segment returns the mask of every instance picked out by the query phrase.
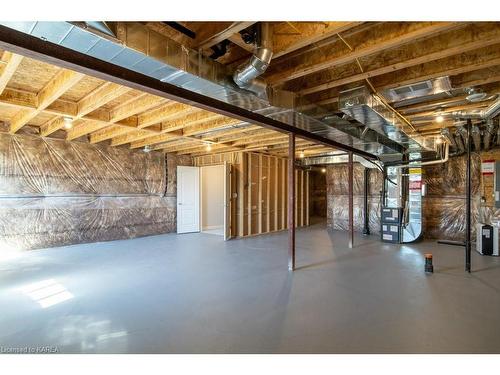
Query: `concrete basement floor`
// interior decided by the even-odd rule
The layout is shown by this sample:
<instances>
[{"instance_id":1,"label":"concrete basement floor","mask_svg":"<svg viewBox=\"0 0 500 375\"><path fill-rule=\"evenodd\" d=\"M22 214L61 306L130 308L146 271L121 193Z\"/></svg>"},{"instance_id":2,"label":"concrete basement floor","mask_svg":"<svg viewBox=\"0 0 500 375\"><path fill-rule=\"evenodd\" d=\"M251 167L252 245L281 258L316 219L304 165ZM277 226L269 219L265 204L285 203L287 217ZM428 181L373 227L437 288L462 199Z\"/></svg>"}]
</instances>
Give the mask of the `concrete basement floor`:
<instances>
[{"instance_id":1,"label":"concrete basement floor","mask_svg":"<svg viewBox=\"0 0 500 375\"><path fill-rule=\"evenodd\" d=\"M85 244L27 252L16 258L0 261L0 347L55 346L63 353L449 353L455 352L500 353L500 259L473 254L473 274L463 272L463 249L429 242L404 246L381 243L376 236L356 238L357 247L349 250L345 233L325 229L322 224L297 231L298 270L292 274L287 271L286 232L224 242L220 237L207 234L165 235L102 243ZM423 273L423 252L433 252L435 272L432 276Z\"/></svg>"}]
</instances>

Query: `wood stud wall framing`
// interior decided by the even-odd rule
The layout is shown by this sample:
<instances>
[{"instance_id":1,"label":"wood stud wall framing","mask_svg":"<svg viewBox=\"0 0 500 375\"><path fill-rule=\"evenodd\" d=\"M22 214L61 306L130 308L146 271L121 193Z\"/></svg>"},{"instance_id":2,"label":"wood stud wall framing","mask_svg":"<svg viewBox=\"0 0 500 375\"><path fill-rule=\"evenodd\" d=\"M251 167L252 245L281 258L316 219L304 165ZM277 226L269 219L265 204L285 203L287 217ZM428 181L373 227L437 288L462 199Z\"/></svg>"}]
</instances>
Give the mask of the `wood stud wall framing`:
<instances>
[{"instance_id":1,"label":"wood stud wall framing","mask_svg":"<svg viewBox=\"0 0 500 375\"><path fill-rule=\"evenodd\" d=\"M232 236L244 237L285 230L288 228L287 219L287 193L288 158L245 152L234 152L222 154L194 157L194 165L201 166L223 164L225 161L232 164L234 173L233 196L234 217L232 229ZM296 227L309 226L309 192L308 188L309 180L309 172L302 169L296 169L296 184L298 188L296 195Z\"/></svg>"}]
</instances>

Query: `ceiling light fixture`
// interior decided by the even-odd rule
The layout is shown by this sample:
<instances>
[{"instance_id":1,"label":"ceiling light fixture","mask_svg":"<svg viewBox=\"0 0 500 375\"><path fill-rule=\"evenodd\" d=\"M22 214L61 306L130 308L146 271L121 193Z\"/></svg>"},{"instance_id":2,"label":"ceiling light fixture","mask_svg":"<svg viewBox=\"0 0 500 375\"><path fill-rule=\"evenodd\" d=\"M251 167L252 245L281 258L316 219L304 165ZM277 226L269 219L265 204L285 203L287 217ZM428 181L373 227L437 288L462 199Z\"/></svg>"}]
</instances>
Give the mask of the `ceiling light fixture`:
<instances>
[{"instance_id":1,"label":"ceiling light fixture","mask_svg":"<svg viewBox=\"0 0 500 375\"><path fill-rule=\"evenodd\" d=\"M441 115L439 115L435 117L435 121L438 123L442 123L444 121L444 117Z\"/></svg>"},{"instance_id":2,"label":"ceiling light fixture","mask_svg":"<svg viewBox=\"0 0 500 375\"><path fill-rule=\"evenodd\" d=\"M304 151L300 151L299 157L302 158L306 157L305 156Z\"/></svg>"},{"instance_id":3,"label":"ceiling light fixture","mask_svg":"<svg viewBox=\"0 0 500 375\"><path fill-rule=\"evenodd\" d=\"M63 119L64 124L64 128L67 130L71 129L73 126L73 119L70 117L65 116Z\"/></svg>"},{"instance_id":4,"label":"ceiling light fixture","mask_svg":"<svg viewBox=\"0 0 500 375\"><path fill-rule=\"evenodd\" d=\"M326 173L326 168L322 168L321 171L322 173Z\"/></svg>"},{"instance_id":5,"label":"ceiling light fixture","mask_svg":"<svg viewBox=\"0 0 500 375\"><path fill-rule=\"evenodd\" d=\"M206 147L206 151L211 151L212 149L212 148L211 144L207 144Z\"/></svg>"}]
</instances>

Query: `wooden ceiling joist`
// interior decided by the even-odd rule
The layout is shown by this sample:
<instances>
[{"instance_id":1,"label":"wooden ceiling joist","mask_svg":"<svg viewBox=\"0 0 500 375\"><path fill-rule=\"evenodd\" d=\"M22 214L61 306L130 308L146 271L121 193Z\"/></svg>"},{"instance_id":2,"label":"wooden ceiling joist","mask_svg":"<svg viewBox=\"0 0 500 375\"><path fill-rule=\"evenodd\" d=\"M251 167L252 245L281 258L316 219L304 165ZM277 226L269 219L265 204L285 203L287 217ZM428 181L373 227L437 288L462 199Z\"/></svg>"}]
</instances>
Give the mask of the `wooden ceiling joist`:
<instances>
[{"instance_id":1,"label":"wooden ceiling joist","mask_svg":"<svg viewBox=\"0 0 500 375\"><path fill-rule=\"evenodd\" d=\"M341 49L337 48L333 49L332 53L326 55L319 51L313 51L314 56L304 55L299 58L305 62L292 67L283 69L268 76L268 81L274 85L280 84L310 74L339 65L355 61L355 60L387 49L394 48L413 42L420 38L429 37L448 30L458 26L456 23L446 22L424 22L426 23L393 24L385 24L383 26L374 26L382 29L378 32L373 34L374 36L369 38L363 33L357 35L349 42L354 50L350 51L345 47Z\"/></svg>"},{"instance_id":2,"label":"wooden ceiling joist","mask_svg":"<svg viewBox=\"0 0 500 375\"><path fill-rule=\"evenodd\" d=\"M130 88L123 86L118 85L110 82L106 82L98 88L90 93L78 102L78 112L76 118L80 118L104 105L113 100L121 96L131 90Z\"/></svg>"},{"instance_id":3,"label":"wooden ceiling joist","mask_svg":"<svg viewBox=\"0 0 500 375\"><path fill-rule=\"evenodd\" d=\"M229 38L240 31L245 29L256 22L245 22L233 22L230 26L223 30L210 37L199 43L197 47L200 49L207 49Z\"/></svg>"},{"instance_id":4,"label":"wooden ceiling joist","mask_svg":"<svg viewBox=\"0 0 500 375\"><path fill-rule=\"evenodd\" d=\"M100 130L90 134L89 142L94 144L105 141L110 139L119 137L131 132L135 132L136 129L121 127L110 125Z\"/></svg>"},{"instance_id":5,"label":"wooden ceiling joist","mask_svg":"<svg viewBox=\"0 0 500 375\"><path fill-rule=\"evenodd\" d=\"M37 94L37 105L36 109L21 109L11 121L9 131L11 134L17 132L21 127L25 125L47 107L79 81L83 78L83 74L68 70L63 69Z\"/></svg>"},{"instance_id":6,"label":"wooden ceiling joist","mask_svg":"<svg viewBox=\"0 0 500 375\"><path fill-rule=\"evenodd\" d=\"M485 68L496 66L500 64L500 52L499 45L494 45L497 47L487 47L482 49L471 51L450 57L433 61L409 68L399 70L395 72L376 77L372 80L372 84L379 90L393 88L443 76L451 76Z\"/></svg>"},{"instance_id":7,"label":"wooden ceiling joist","mask_svg":"<svg viewBox=\"0 0 500 375\"><path fill-rule=\"evenodd\" d=\"M116 122L126 118L149 110L159 106L168 102L165 99L144 93L137 97L112 109L110 112L110 122Z\"/></svg>"},{"instance_id":8,"label":"wooden ceiling joist","mask_svg":"<svg viewBox=\"0 0 500 375\"><path fill-rule=\"evenodd\" d=\"M16 71L23 58L23 56L11 53L12 52L5 51L2 55L1 60L4 64L0 64L0 94L2 94L8 83Z\"/></svg>"},{"instance_id":9,"label":"wooden ceiling joist","mask_svg":"<svg viewBox=\"0 0 500 375\"><path fill-rule=\"evenodd\" d=\"M284 22L274 27L273 36L273 58L277 58L335 35L346 31L363 23L361 22L344 22L336 21L334 22Z\"/></svg>"},{"instance_id":10,"label":"wooden ceiling joist","mask_svg":"<svg viewBox=\"0 0 500 375\"><path fill-rule=\"evenodd\" d=\"M356 74L346 73L344 78L340 78L342 74L337 68L331 74L337 78L328 82L328 77L322 77L321 81L324 82L301 90L301 95L307 95L316 92L344 85L389 73L406 68L445 58L459 54L494 45L500 43L500 28L489 24L476 28L468 27L464 30L453 30L437 37L413 44L403 51L399 50L395 51L391 56L383 55L373 60L380 65L381 60L384 65L373 69L374 64L370 64L370 70ZM358 66L353 69L359 70Z\"/></svg>"}]
</instances>

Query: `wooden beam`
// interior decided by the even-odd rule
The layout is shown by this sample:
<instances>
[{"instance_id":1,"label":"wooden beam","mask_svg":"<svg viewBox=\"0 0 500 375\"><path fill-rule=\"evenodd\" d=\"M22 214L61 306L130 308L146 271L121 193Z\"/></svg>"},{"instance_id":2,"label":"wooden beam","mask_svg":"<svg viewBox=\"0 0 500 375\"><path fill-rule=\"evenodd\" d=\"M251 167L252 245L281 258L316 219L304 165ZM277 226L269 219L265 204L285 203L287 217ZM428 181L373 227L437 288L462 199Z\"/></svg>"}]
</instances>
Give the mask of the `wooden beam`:
<instances>
[{"instance_id":1,"label":"wooden beam","mask_svg":"<svg viewBox=\"0 0 500 375\"><path fill-rule=\"evenodd\" d=\"M295 267L295 228L296 224L295 219L295 203L296 199L295 182L295 134L289 134L288 157L288 267L289 271L294 271Z\"/></svg>"},{"instance_id":2,"label":"wooden beam","mask_svg":"<svg viewBox=\"0 0 500 375\"><path fill-rule=\"evenodd\" d=\"M494 66L492 67L488 67L484 69L480 69L475 71L468 72L451 77L453 87L459 88L463 88L479 86L488 84L493 83L500 82L500 66Z\"/></svg>"},{"instance_id":3,"label":"wooden beam","mask_svg":"<svg viewBox=\"0 0 500 375\"><path fill-rule=\"evenodd\" d=\"M149 138L145 133L136 133L136 136L127 136L127 138L121 138L116 140L112 139L112 145L131 143L131 148L143 147L147 145L152 145L156 143L160 143L171 138L167 136L161 136L171 132L175 132L182 129L182 135L188 138L199 134L210 129L215 129L227 126L228 123L234 123L235 120L226 118L225 117L208 112L200 112L189 115L182 119L171 122L165 125L162 124L162 129L154 134L150 134ZM212 119L214 118L223 118L223 121L206 121L206 119Z\"/></svg>"},{"instance_id":4,"label":"wooden beam","mask_svg":"<svg viewBox=\"0 0 500 375\"><path fill-rule=\"evenodd\" d=\"M233 140L241 138L243 136L247 137L257 135L263 134L267 130L258 126L249 125L244 127L238 128L231 128L223 130L219 132L215 133L215 135L208 134L202 137L202 139L214 141L219 142L224 142Z\"/></svg>"},{"instance_id":5,"label":"wooden beam","mask_svg":"<svg viewBox=\"0 0 500 375\"><path fill-rule=\"evenodd\" d=\"M169 104L155 109L154 110L138 115L138 128L143 128L169 120L172 120L178 118L196 111L201 111L195 107L189 105L178 103L173 102Z\"/></svg>"},{"instance_id":6,"label":"wooden beam","mask_svg":"<svg viewBox=\"0 0 500 375\"><path fill-rule=\"evenodd\" d=\"M54 78L50 80L42 90L37 94L37 107L35 110L29 109L23 109L16 114L11 121L9 132L12 134L16 132L42 111L74 85L83 78L83 74L68 70L62 69Z\"/></svg>"},{"instance_id":7,"label":"wooden beam","mask_svg":"<svg viewBox=\"0 0 500 375\"><path fill-rule=\"evenodd\" d=\"M189 136L199 135L211 130L223 129L229 126L241 124L243 121L231 118L222 116L218 116L213 116L207 117L204 122L194 123L186 123L186 127L182 130L184 135Z\"/></svg>"},{"instance_id":8,"label":"wooden beam","mask_svg":"<svg viewBox=\"0 0 500 375\"><path fill-rule=\"evenodd\" d=\"M233 22L229 27L204 40L198 44L198 49L207 49L227 39L231 36L248 27L256 22Z\"/></svg>"},{"instance_id":9,"label":"wooden beam","mask_svg":"<svg viewBox=\"0 0 500 375\"><path fill-rule=\"evenodd\" d=\"M131 101L124 103L117 107L111 109L110 114L110 122L116 122L128 117L141 113L153 108L169 102L163 98L144 93Z\"/></svg>"},{"instance_id":10,"label":"wooden beam","mask_svg":"<svg viewBox=\"0 0 500 375\"><path fill-rule=\"evenodd\" d=\"M78 124L74 124L72 129L67 132L66 140L73 140L85 135L104 128L109 126L108 123L101 122L97 121L92 121L84 120L86 121L80 121Z\"/></svg>"},{"instance_id":11,"label":"wooden beam","mask_svg":"<svg viewBox=\"0 0 500 375\"><path fill-rule=\"evenodd\" d=\"M255 47L254 44L248 44L244 42L239 33L236 33L227 38L231 41L231 42L237 45L241 48L245 50L250 53L253 53Z\"/></svg>"},{"instance_id":12,"label":"wooden beam","mask_svg":"<svg viewBox=\"0 0 500 375\"><path fill-rule=\"evenodd\" d=\"M142 94L137 97L120 105L120 106L111 109L109 116L110 118L110 126L90 135L90 143L96 143L124 135L136 131L136 128L130 128L117 126L113 126L113 124L119 121L158 106L168 103L165 99L147 94ZM152 135L150 131L148 135ZM151 129L147 129L148 132Z\"/></svg>"},{"instance_id":13,"label":"wooden beam","mask_svg":"<svg viewBox=\"0 0 500 375\"><path fill-rule=\"evenodd\" d=\"M80 125L85 122L94 123L99 123L100 127L94 126L81 126L78 132L74 132L71 134L80 134L80 136L91 133L95 127L102 129L111 126L122 129L137 129L137 118L133 117L129 117L116 122L110 122L110 112L98 109L90 114L81 117ZM37 107L37 96L34 94L11 89L7 88L0 96L0 103L9 106L26 110L36 111ZM57 116L62 116L75 118L77 115L77 102L72 102L59 100L55 100L53 103L40 112L51 114ZM151 135L159 134L159 131L150 129L144 129L152 134Z\"/></svg>"},{"instance_id":14,"label":"wooden beam","mask_svg":"<svg viewBox=\"0 0 500 375\"><path fill-rule=\"evenodd\" d=\"M76 118L80 118L115 99L131 90L130 88L113 83L109 82L106 82L83 98L78 102L78 112Z\"/></svg>"},{"instance_id":15,"label":"wooden beam","mask_svg":"<svg viewBox=\"0 0 500 375\"><path fill-rule=\"evenodd\" d=\"M479 27L472 25L464 29L454 30L427 40L408 45L404 50L389 51L388 53L374 55L371 62L364 61L363 65L369 70L359 73L359 66L340 67L324 73L316 79L311 77L310 82L322 82L318 84L313 83L306 88L301 90L301 95L307 95L316 92L360 81L417 65L486 47L500 43L500 28L494 25L487 24ZM380 66L374 68L375 64Z\"/></svg>"},{"instance_id":16,"label":"wooden beam","mask_svg":"<svg viewBox=\"0 0 500 375\"><path fill-rule=\"evenodd\" d=\"M458 24L449 22L425 22L421 23L411 23L403 24L399 23L379 25L374 26L379 29L375 32L369 30L365 33L361 33L348 43L355 49L351 52L345 47L339 48L342 44L337 45L333 44L331 49L331 53L325 54L321 51L312 53L314 57L307 54L298 58L306 62L298 64L286 63L292 67L288 69L282 69L278 66L273 67L274 74L270 73L267 78L269 82L275 85L279 84L338 65L344 64L355 61L357 59L388 49L397 47L414 41L420 38L429 37L448 30L458 26Z\"/></svg>"},{"instance_id":17,"label":"wooden beam","mask_svg":"<svg viewBox=\"0 0 500 375\"><path fill-rule=\"evenodd\" d=\"M500 64L500 48L485 48L464 53L447 58L429 62L414 67L403 69L398 71L373 78L371 81L377 90L383 90L443 76L451 76L485 68L496 66Z\"/></svg>"},{"instance_id":18,"label":"wooden beam","mask_svg":"<svg viewBox=\"0 0 500 375\"><path fill-rule=\"evenodd\" d=\"M8 83L13 76L21 62L24 56L19 55L6 51L4 51L2 55L1 59L5 64L0 65L0 94L2 94Z\"/></svg>"},{"instance_id":19,"label":"wooden beam","mask_svg":"<svg viewBox=\"0 0 500 375\"><path fill-rule=\"evenodd\" d=\"M40 136L45 137L60 129L64 128L64 118L62 117L55 117L47 122L41 126L40 131Z\"/></svg>"},{"instance_id":20,"label":"wooden beam","mask_svg":"<svg viewBox=\"0 0 500 375\"><path fill-rule=\"evenodd\" d=\"M269 133L257 136L250 138L245 137L245 138L239 140L234 142L234 146L245 145L256 146L262 144L267 144L267 142L273 142L278 139L285 140L286 142L287 135L275 132L273 133Z\"/></svg>"},{"instance_id":21,"label":"wooden beam","mask_svg":"<svg viewBox=\"0 0 500 375\"><path fill-rule=\"evenodd\" d=\"M211 146L211 150L207 151L205 145L199 146L198 148L181 151L177 152L178 155L192 154L192 156L196 156L208 154L213 154L223 152L237 151L241 151L241 148L233 147L231 145L221 144L216 144Z\"/></svg>"},{"instance_id":22,"label":"wooden beam","mask_svg":"<svg viewBox=\"0 0 500 375\"><path fill-rule=\"evenodd\" d=\"M136 129L130 128L120 127L111 125L107 127L95 132L90 134L89 142L93 144L97 143L113 138L119 137L125 134L138 131ZM148 133L149 137L152 134Z\"/></svg>"},{"instance_id":23,"label":"wooden beam","mask_svg":"<svg viewBox=\"0 0 500 375\"><path fill-rule=\"evenodd\" d=\"M327 38L346 31L363 23L361 22L342 22L336 21L334 22L283 22L274 26L273 41L273 47L274 51L273 58L277 58L284 55L315 43Z\"/></svg>"},{"instance_id":24,"label":"wooden beam","mask_svg":"<svg viewBox=\"0 0 500 375\"><path fill-rule=\"evenodd\" d=\"M77 114L73 117L73 121L81 118L87 114L93 111L112 100L131 90L129 88L111 83L105 83L77 102ZM48 122L41 127L41 136L47 136L56 131L63 128L65 124L63 117L57 117Z\"/></svg>"},{"instance_id":25,"label":"wooden beam","mask_svg":"<svg viewBox=\"0 0 500 375\"><path fill-rule=\"evenodd\" d=\"M158 145L152 148L154 150L163 150L168 153L184 151L191 149L200 149L201 142L193 139L189 139L179 138L179 142L173 141L163 144Z\"/></svg>"}]
</instances>

